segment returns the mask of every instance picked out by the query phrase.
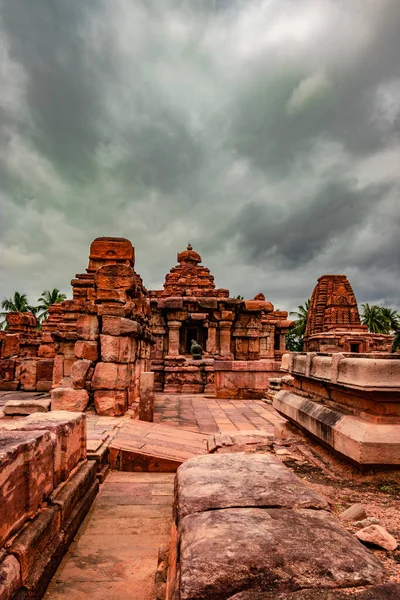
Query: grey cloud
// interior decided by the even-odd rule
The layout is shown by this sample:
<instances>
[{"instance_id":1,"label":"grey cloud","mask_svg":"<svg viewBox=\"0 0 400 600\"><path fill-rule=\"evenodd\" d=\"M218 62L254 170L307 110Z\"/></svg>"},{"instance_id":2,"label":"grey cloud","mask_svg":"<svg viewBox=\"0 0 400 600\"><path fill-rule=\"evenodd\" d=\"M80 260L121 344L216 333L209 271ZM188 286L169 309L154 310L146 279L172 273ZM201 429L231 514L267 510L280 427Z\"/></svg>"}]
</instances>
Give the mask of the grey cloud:
<instances>
[{"instance_id":1,"label":"grey cloud","mask_svg":"<svg viewBox=\"0 0 400 600\"><path fill-rule=\"evenodd\" d=\"M318 276L324 272L347 271L360 301L380 301L397 305L399 173L385 153L400 149L399 130L400 49L396 38L400 25L399 0L365 1L305 0L300 14L296 0L133 0L97 1L0 0L0 30L5 50L0 56L0 67L8 91L7 102L0 98L1 241L1 295L24 290L35 298L45 288L56 286L69 293L69 279L86 266L89 243L97 235L120 235L130 238L136 247L137 268L148 287L159 287L179 251L191 240L216 278L216 284L249 297L262 290L281 308L292 308L309 296ZM373 179L367 177L370 162L383 164Z\"/></svg>"}]
</instances>

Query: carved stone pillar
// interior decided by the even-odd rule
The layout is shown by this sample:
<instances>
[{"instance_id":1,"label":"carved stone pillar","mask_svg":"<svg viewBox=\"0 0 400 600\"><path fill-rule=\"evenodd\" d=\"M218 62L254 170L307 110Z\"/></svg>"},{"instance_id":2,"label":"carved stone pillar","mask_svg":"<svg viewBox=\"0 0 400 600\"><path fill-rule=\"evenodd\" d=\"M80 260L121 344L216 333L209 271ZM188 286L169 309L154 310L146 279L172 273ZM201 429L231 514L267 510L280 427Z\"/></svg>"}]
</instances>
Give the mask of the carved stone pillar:
<instances>
[{"instance_id":1,"label":"carved stone pillar","mask_svg":"<svg viewBox=\"0 0 400 600\"><path fill-rule=\"evenodd\" d=\"M219 325L220 327L220 355L222 359L227 360L231 360L233 357L231 353L231 335L232 321L220 321Z\"/></svg>"},{"instance_id":2,"label":"carved stone pillar","mask_svg":"<svg viewBox=\"0 0 400 600\"><path fill-rule=\"evenodd\" d=\"M217 349L216 340L216 333L217 323L210 322L212 323L208 323L208 335L206 343L206 352L211 356L212 356L216 353Z\"/></svg>"},{"instance_id":3,"label":"carved stone pillar","mask_svg":"<svg viewBox=\"0 0 400 600\"><path fill-rule=\"evenodd\" d=\"M179 356L179 331L182 324L180 321L168 321L168 356Z\"/></svg>"}]
</instances>

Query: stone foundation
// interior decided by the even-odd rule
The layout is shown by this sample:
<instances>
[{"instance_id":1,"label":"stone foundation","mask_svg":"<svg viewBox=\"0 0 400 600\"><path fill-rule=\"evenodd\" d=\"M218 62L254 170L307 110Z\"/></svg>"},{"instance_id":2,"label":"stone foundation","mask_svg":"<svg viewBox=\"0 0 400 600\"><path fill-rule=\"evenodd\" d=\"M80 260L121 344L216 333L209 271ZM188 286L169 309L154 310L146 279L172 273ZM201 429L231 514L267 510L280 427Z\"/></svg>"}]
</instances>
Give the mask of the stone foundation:
<instances>
[{"instance_id":1,"label":"stone foundation","mask_svg":"<svg viewBox=\"0 0 400 600\"><path fill-rule=\"evenodd\" d=\"M98 491L95 463L86 460L86 425L85 416L80 414L53 413L32 415L19 421L3 422L0 426L1 439L0 462L0 487L1 505L0 528L0 599L5 600L20 598L27 600L42 598L48 583L72 540Z\"/></svg>"},{"instance_id":2,"label":"stone foundation","mask_svg":"<svg viewBox=\"0 0 400 600\"><path fill-rule=\"evenodd\" d=\"M292 353L284 356L282 369L290 374L281 379L282 391L272 390L273 407L288 419L363 469L381 465L393 466L400 465L400 357L392 354L363 355L355 354L340 354ZM277 389L277 382L272 383Z\"/></svg>"}]
</instances>

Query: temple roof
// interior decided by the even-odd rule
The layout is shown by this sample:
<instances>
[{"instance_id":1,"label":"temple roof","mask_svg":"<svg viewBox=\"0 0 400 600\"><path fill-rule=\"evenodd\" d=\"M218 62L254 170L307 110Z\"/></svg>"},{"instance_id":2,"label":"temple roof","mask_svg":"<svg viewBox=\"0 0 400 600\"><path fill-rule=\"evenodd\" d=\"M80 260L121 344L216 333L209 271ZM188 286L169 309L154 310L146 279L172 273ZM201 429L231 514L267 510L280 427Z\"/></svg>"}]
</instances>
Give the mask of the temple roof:
<instances>
[{"instance_id":1,"label":"temple roof","mask_svg":"<svg viewBox=\"0 0 400 600\"><path fill-rule=\"evenodd\" d=\"M367 328L361 324L356 298L349 282L345 275L324 275L320 277L311 297L306 329L305 336L307 337L324 332L335 330L363 330Z\"/></svg>"},{"instance_id":2,"label":"temple roof","mask_svg":"<svg viewBox=\"0 0 400 600\"><path fill-rule=\"evenodd\" d=\"M229 294L227 290L219 290L215 288L214 278L210 273L209 269L200 264L202 259L200 255L192 248L191 244L188 244L187 249L177 254L178 265L172 268L166 276L162 296L187 296L204 297L209 296L218 297L220 296L227 297Z\"/></svg>"}]
</instances>

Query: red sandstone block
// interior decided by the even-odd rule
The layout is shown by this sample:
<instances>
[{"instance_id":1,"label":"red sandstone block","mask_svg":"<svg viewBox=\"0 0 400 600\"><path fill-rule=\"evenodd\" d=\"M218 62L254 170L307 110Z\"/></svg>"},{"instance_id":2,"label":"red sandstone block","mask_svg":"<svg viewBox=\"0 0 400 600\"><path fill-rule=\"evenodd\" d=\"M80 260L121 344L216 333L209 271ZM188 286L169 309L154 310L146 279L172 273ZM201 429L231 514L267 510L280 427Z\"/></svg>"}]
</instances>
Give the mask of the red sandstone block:
<instances>
[{"instance_id":1,"label":"red sandstone block","mask_svg":"<svg viewBox=\"0 0 400 600\"><path fill-rule=\"evenodd\" d=\"M15 373L16 363L15 359L1 359L0 362L0 380L11 381L15 380Z\"/></svg>"},{"instance_id":2,"label":"red sandstone block","mask_svg":"<svg viewBox=\"0 0 400 600\"><path fill-rule=\"evenodd\" d=\"M7 358L14 356L18 356L20 352L20 347L19 334L6 334L2 346L2 357Z\"/></svg>"},{"instance_id":3,"label":"red sandstone block","mask_svg":"<svg viewBox=\"0 0 400 600\"><path fill-rule=\"evenodd\" d=\"M58 412L54 410L48 413L37 413L30 415L18 423L18 428L25 430L43 430L50 431L55 438L54 471L54 486L67 479L70 473L80 461L86 457L86 415L79 413L72 413Z\"/></svg>"},{"instance_id":4,"label":"red sandstone block","mask_svg":"<svg viewBox=\"0 0 400 600\"><path fill-rule=\"evenodd\" d=\"M97 315L85 314L78 317L77 322L76 330L78 337L84 340L96 340L98 336L99 332L99 323Z\"/></svg>"},{"instance_id":5,"label":"red sandstone block","mask_svg":"<svg viewBox=\"0 0 400 600\"><path fill-rule=\"evenodd\" d=\"M63 368L64 358L62 354L57 354L54 359L53 374L52 380L53 384L54 387L58 387L61 383L64 375L63 374Z\"/></svg>"},{"instance_id":6,"label":"red sandstone block","mask_svg":"<svg viewBox=\"0 0 400 600\"><path fill-rule=\"evenodd\" d=\"M98 341L76 341L74 350L76 358L89 360L95 363L98 359Z\"/></svg>"},{"instance_id":7,"label":"red sandstone block","mask_svg":"<svg viewBox=\"0 0 400 600\"><path fill-rule=\"evenodd\" d=\"M317 398L329 399L329 392L327 388L323 384L305 379L302 379L302 390L311 396Z\"/></svg>"},{"instance_id":8,"label":"red sandstone block","mask_svg":"<svg viewBox=\"0 0 400 600\"><path fill-rule=\"evenodd\" d=\"M37 381L45 380L46 381L51 381L53 372L54 360L50 359L45 359L37 361Z\"/></svg>"},{"instance_id":9,"label":"red sandstone block","mask_svg":"<svg viewBox=\"0 0 400 600\"><path fill-rule=\"evenodd\" d=\"M37 360L33 359L22 359L17 368L16 373L16 379L18 379L20 383L21 389L27 391L32 391L36 390L37 370Z\"/></svg>"},{"instance_id":10,"label":"red sandstone block","mask_svg":"<svg viewBox=\"0 0 400 600\"><path fill-rule=\"evenodd\" d=\"M123 390L128 388L130 377L130 369L127 364L121 364L101 362L96 365L92 381L92 389L96 390L100 389L111 390Z\"/></svg>"},{"instance_id":11,"label":"red sandstone block","mask_svg":"<svg viewBox=\"0 0 400 600\"><path fill-rule=\"evenodd\" d=\"M142 332L142 328L138 322L133 320L122 317L114 316L104 316L102 322L102 333L106 335L118 336L123 335L130 335L137 336Z\"/></svg>"},{"instance_id":12,"label":"red sandstone block","mask_svg":"<svg viewBox=\"0 0 400 600\"><path fill-rule=\"evenodd\" d=\"M126 390L98 390L94 392L94 401L97 414L111 416L117 416L125 414L128 407L128 394Z\"/></svg>"},{"instance_id":13,"label":"red sandstone block","mask_svg":"<svg viewBox=\"0 0 400 600\"><path fill-rule=\"evenodd\" d=\"M61 387L55 388L51 391L52 411L57 410L63 410L77 412L81 412L85 410L89 400L89 396L87 391L83 389L64 388Z\"/></svg>"},{"instance_id":14,"label":"red sandstone block","mask_svg":"<svg viewBox=\"0 0 400 600\"><path fill-rule=\"evenodd\" d=\"M73 366L71 378L74 388L84 388L89 370L92 364L91 360L76 360Z\"/></svg>"},{"instance_id":15,"label":"red sandstone block","mask_svg":"<svg viewBox=\"0 0 400 600\"><path fill-rule=\"evenodd\" d=\"M97 291L101 290L105 291L106 290L110 291L127 290L132 289L135 283L135 275L132 267L124 264L111 264L100 267L96 272L94 278Z\"/></svg>"},{"instance_id":16,"label":"red sandstone block","mask_svg":"<svg viewBox=\"0 0 400 600\"><path fill-rule=\"evenodd\" d=\"M54 442L49 431L20 431L2 430L1 435L0 466L0 488L1 508L0 531L0 548L11 533L17 530L29 518L33 517L43 501L53 491L54 457Z\"/></svg>"},{"instance_id":17,"label":"red sandstone block","mask_svg":"<svg viewBox=\"0 0 400 600\"><path fill-rule=\"evenodd\" d=\"M6 600L13 598L20 588L22 584L21 577L21 571L19 562L13 555L6 555L0 562L0 598Z\"/></svg>"},{"instance_id":18,"label":"red sandstone block","mask_svg":"<svg viewBox=\"0 0 400 600\"><path fill-rule=\"evenodd\" d=\"M38 357L47 359L52 358L55 356L55 349L54 344L41 344L39 347L38 353Z\"/></svg>"},{"instance_id":19,"label":"red sandstone block","mask_svg":"<svg viewBox=\"0 0 400 600\"><path fill-rule=\"evenodd\" d=\"M127 363L134 362L136 357L136 352L137 344L136 340L130 337L117 337L110 335L100 335L101 351L101 360L104 362Z\"/></svg>"}]
</instances>

